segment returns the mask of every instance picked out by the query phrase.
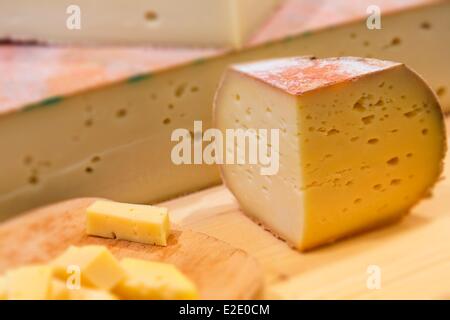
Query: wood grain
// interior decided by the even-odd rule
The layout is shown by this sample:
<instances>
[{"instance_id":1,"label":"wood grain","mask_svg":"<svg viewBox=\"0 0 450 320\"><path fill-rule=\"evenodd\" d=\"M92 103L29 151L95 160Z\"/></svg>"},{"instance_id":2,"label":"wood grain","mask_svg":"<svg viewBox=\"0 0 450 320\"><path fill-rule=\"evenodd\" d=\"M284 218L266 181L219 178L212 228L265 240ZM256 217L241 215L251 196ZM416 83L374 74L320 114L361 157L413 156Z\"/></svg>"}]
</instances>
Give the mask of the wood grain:
<instances>
[{"instance_id":1,"label":"wood grain","mask_svg":"<svg viewBox=\"0 0 450 320\"><path fill-rule=\"evenodd\" d=\"M201 233L185 230L175 230L169 238L168 247L152 246L138 243L87 236L85 232L85 209L96 199L75 199L50 206L27 213L0 226L0 274L10 268L32 263L47 262L62 252L70 245L78 245L97 244L107 246L117 258L130 257L173 263L178 267L198 285L202 299L246 299L255 297L261 288L262 282L262 272L256 260L240 249L236 249L228 244Z\"/></svg>"}]
</instances>

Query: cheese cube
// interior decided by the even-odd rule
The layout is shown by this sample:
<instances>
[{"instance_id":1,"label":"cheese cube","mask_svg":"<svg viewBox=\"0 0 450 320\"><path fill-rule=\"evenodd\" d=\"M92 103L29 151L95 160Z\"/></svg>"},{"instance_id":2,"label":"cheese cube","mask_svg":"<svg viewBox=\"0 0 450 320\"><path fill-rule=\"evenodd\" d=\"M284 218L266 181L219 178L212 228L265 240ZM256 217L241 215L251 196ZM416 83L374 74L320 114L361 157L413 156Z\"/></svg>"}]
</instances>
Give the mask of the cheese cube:
<instances>
[{"instance_id":1,"label":"cheese cube","mask_svg":"<svg viewBox=\"0 0 450 320\"><path fill-rule=\"evenodd\" d=\"M197 299L199 296L196 286L173 265L157 262L148 261L126 258L121 261L121 265L125 270L127 275L123 281L113 290L118 296L124 299L142 300L165 299Z\"/></svg>"},{"instance_id":2,"label":"cheese cube","mask_svg":"<svg viewBox=\"0 0 450 320\"><path fill-rule=\"evenodd\" d=\"M68 299L71 300L118 300L118 298L113 294L107 291L87 288L81 288L79 289L73 290L69 290L69 294Z\"/></svg>"},{"instance_id":3,"label":"cheese cube","mask_svg":"<svg viewBox=\"0 0 450 320\"><path fill-rule=\"evenodd\" d=\"M87 209L87 234L108 238L114 238L137 242L166 246L168 237L170 233L170 225L168 211L167 209L148 205L137 205L121 203L109 201L97 201Z\"/></svg>"},{"instance_id":4,"label":"cheese cube","mask_svg":"<svg viewBox=\"0 0 450 320\"><path fill-rule=\"evenodd\" d=\"M43 300L51 298L52 270L51 266L45 266L37 265L35 266L31 266L21 267L7 272L6 276L7 292L7 296L8 300Z\"/></svg>"},{"instance_id":5,"label":"cheese cube","mask_svg":"<svg viewBox=\"0 0 450 320\"><path fill-rule=\"evenodd\" d=\"M71 246L62 254L51 262L56 276L65 282L71 276L75 277L80 276L80 284L96 288L108 290L114 287L124 276L124 272L115 258L106 247L94 245L88 245L90 246L78 247ZM73 266L79 269L79 273L70 269Z\"/></svg>"},{"instance_id":6,"label":"cheese cube","mask_svg":"<svg viewBox=\"0 0 450 320\"><path fill-rule=\"evenodd\" d=\"M7 298L7 291L6 280L5 276L0 276L0 300L6 300Z\"/></svg>"},{"instance_id":7,"label":"cheese cube","mask_svg":"<svg viewBox=\"0 0 450 320\"><path fill-rule=\"evenodd\" d=\"M50 299L53 300L67 300L69 297L69 290L65 282L59 279L53 279L51 283L51 292Z\"/></svg>"},{"instance_id":8,"label":"cheese cube","mask_svg":"<svg viewBox=\"0 0 450 320\"><path fill-rule=\"evenodd\" d=\"M18 1L2 3L0 14L0 38L8 37L21 40L37 40L46 42L67 43L137 44L147 44L151 43L177 45L223 46L241 47L244 42L262 23L273 11L280 0L193 0L186 1L172 0L133 0L127 6L120 0L96 0L94 4L91 0L79 0L75 3L71 0L45 0L38 3L33 0L16 0ZM107 10L107 14L98 14L99 8Z\"/></svg>"},{"instance_id":9,"label":"cheese cube","mask_svg":"<svg viewBox=\"0 0 450 320\"><path fill-rule=\"evenodd\" d=\"M401 63L351 57L320 59L302 57L272 60L234 66L227 73L216 96L215 107L216 126L221 130L244 128L279 130L279 141L268 141L274 153L279 155L279 171L272 175L261 175L262 164L222 165L224 182L237 198L244 212L265 225L274 233L285 239L300 250L306 250L399 218L428 193L440 175L446 147L443 117L436 97L422 78Z\"/></svg>"}]
</instances>

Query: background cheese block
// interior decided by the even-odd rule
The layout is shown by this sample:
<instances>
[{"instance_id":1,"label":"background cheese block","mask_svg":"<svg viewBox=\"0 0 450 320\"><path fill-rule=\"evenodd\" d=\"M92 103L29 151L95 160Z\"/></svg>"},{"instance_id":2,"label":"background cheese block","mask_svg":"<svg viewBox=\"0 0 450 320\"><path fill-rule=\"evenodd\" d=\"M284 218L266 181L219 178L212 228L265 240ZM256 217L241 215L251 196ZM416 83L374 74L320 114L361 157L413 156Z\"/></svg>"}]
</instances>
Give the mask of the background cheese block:
<instances>
[{"instance_id":1,"label":"background cheese block","mask_svg":"<svg viewBox=\"0 0 450 320\"><path fill-rule=\"evenodd\" d=\"M348 57L319 59L305 57L273 60L235 66L226 74L215 101L215 125L225 134L226 129L275 129L280 131L280 142L268 141L279 153L279 172L270 176L261 174L262 164L226 164L221 167L225 183L235 196L246 213L301 250L309 249L398 218L408 212L411 207L427 194L440 175L446 147L443 117L436 97L422 79L402 64L386 61Z\"/></svg>"},{"instance_id":2,"label":"background cheese block","mask_svg":"<svg viewBox=\"0 0 450 320\"><path fill-rule=\"evenodd\" d=\"M450 32L450 3L446 1L416 0L408 2L392 0L388 1L360 1L356 3L335 0L331 1L288 1L278 14L249 42L247 49L236 53L220 50L129 48L60 48L9 46L0 46L0 149L3 155L0 159L1 176L0 185L0 217L5 218L11 214L39 205L72 197L93 196L106 197L117 201L137 203L152 203L220 183L217 167L204 165L174 165L170 159L170 152L175 143L170 142L171 131L181 127L193 130L193 120L202 120L204 130L211 126L211 109L213 97L221 74L230 63L303 54L313 54L320 57L348 55L376 57L404 62L422 75L438 94L445 110L450 110L449 80L450 64L444 63L450 55L450 44L446 40ZM382 30L369 30L366 26L366 7L378 3L383 11Z\"/></svg>"},{"instance_id":3,"label":"background cheese block","mask_svg":"<svg viewBox=\"0 0 450 320\"><path fill-rule=\"evenodd\" d=\"M186 1L172 0L133 0L129 1L117 0L113 1L109 0L79 0L75 2L70 0L46 0L37 2L32 0L20 0L12 2L3 2L0 14L0 38L9 38L23 40L36 40L44 42L66 43L143 44L155 43L177 45L226 46L240 47L248 37L273 11L280 0L190 0ZM80 29L69 29L66 21L72 21L73 8L67 11L75 3L80 9Z\"/></svg>"}]
</instances>

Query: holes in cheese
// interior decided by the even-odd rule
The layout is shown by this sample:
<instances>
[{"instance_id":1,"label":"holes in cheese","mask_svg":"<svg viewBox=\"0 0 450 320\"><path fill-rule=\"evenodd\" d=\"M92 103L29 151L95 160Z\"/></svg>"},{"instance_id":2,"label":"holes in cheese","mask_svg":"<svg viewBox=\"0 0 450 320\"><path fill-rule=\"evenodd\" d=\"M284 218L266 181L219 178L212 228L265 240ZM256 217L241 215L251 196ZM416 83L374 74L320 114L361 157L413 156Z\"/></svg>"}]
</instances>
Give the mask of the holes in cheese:
<instances>
[{"instance_id":1,"label":"holes in cheese","mask_svg":"<svg viewBox=\"0 0 450 320\"><path fill-rule=\"evenodd\" d=\"M440 87L436 89L436 93L439 97L443 97L444 96L446 92L446 88L443 86Z\"/></svg>"},{"instance_id":2,"label":"holes in cheese","mask_svg":"<svg viewBox=\"0 0 450 320\"><path fill-rule=\"evenodd\" d=\"M170 234L170 226L168 209L154 206L129 204L110 201L97 201L87 209L87 234L108 238L119 239L149 244L167 246L167 239Z\"/></svg>"},{"instance_id":3,"label":"holes in cheese","mask_svg":"<svg viewBox=\"0 0 450 320\"><path fill-rule=\"evenodd\" d=\"M187 47L191 46L200 47L226 47L241 48L274 12L276 8L284 0L199 0L179 1L157 0L142 0L134 3L130 6L124 6L123 3L109 0L97 0L95 7L90 0L77 0L76 4L81 10L71 17L79 17L82 27L77 28L76 35L65 27L66 11L71 8L68 2L52 2L42 8L29 0L20 0L14 5L2 4L0 15L1 26L0 33L0 40L9 39L28 42L77 44L132 45L165 45ZM31 23L29 19L41 19L43 23ZM107 9L107 13L98 14L101 7ZM24 11L25 6L30 9Z\"/></svg>"},{"instance_id":4,"label":"holes in cheese","mask_svg":"<svg viewBox=\"0 0 450 320\"><path fill-rule=\"evenodd\" d=\"M150 10L146 12L145 12L144 16L146 21L149 23L153 24L158 20L158 16L157 12L153 11L154 10Z\"/></svg>"},{"instance_id":5,"label":"holes in cheese","mask_svg":"<svg viewBox=\"0 0 450 320\"><path fill-rule=\"evenodd\" d=\"M124 273L118 262L105 246L90 245L89 246L77 247L73 246L69 247L66 251L50 263L53 268L55 276L65 282L73 271L75 276L80 276L81 281L81 285L107 290L112 288L124 277ZM79 269L79 274L74 270Z\"/></svg>"},{"instance_id":6,"label":"holes in cheese","mask_svg":"<svg viewBox=\"0 0 450 320\"><path fill-rule=\"evenodd\" d=\"M126 273L126 277L118 285L113 291L123 299L143 300L164 299L177 299L181 300L188 299L198 299L199 295L196 286L174 266L169 264L157 262L140 260L137 259L125 258L120 263Z\"/></svg>"},{"instance_id":7,"label":"holes in cheese","mask_svg":"<svg viewBox=\"0 0 450 320\"><path fill-rule=\"evenodd\" d=\"M49 299L51 294L52 280L52 276L53 272L51 266L39 265L27 266L15 269L7 272L5 280L7 285L6 292L6 298L9 300L42 300Z\"/></svg>"},{"instance_id":8,"label":"holes in cheese","mask_svg":"<svg viewBox=\"0 0 450 320\"><path fill-rule=\"evenodd\" d=\"M224 132L227 128L285 129L286 134L280 134L279 151L279 172L271 176L260 176L260 165L222 165L224 182L237 198L243 211L263 223L276 234L287 240L300 250L309 249L401 217L406 212L429 191L441 173L441 165L445 150L445 140L443 118L438 102L431 90L420 77L401 63L350 57L323 59L297 58L271 60L234 66L226 73L215 99L215 126ZM251 115L245 111L249 106L252 110Z\"/></svg>"}]
</instances>

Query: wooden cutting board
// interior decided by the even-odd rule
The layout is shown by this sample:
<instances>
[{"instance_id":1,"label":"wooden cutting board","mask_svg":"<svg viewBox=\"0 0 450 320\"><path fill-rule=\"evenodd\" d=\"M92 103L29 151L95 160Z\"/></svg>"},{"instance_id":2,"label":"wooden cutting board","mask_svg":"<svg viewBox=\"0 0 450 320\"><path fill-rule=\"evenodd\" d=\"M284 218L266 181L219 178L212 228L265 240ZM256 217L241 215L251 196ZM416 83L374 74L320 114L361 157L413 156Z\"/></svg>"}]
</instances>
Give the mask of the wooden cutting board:
<instances>
[{"instance_id":1,"label":"wooden cutting board","mask_svg":"<svg viewBox=\"0 0 450 320\"><path fill-rule=\"evenodd\" d=\"M93 237L85 235L85 210L95 199L91 198L70 200L29 212L0 226L0 274L10 268L32 263L46 262L58 255L71 245L80 245L97 244L107 246L117 258L129 257L173 263L178 267L197 284L203 299L247 299L256 297L260 291L262 283L262 271L257 261L242 250L235 248L224 242L201 233L177 228L173 231L169 239L167 247L152 246L131 242Z\"/></svg>"}]
</instances>

